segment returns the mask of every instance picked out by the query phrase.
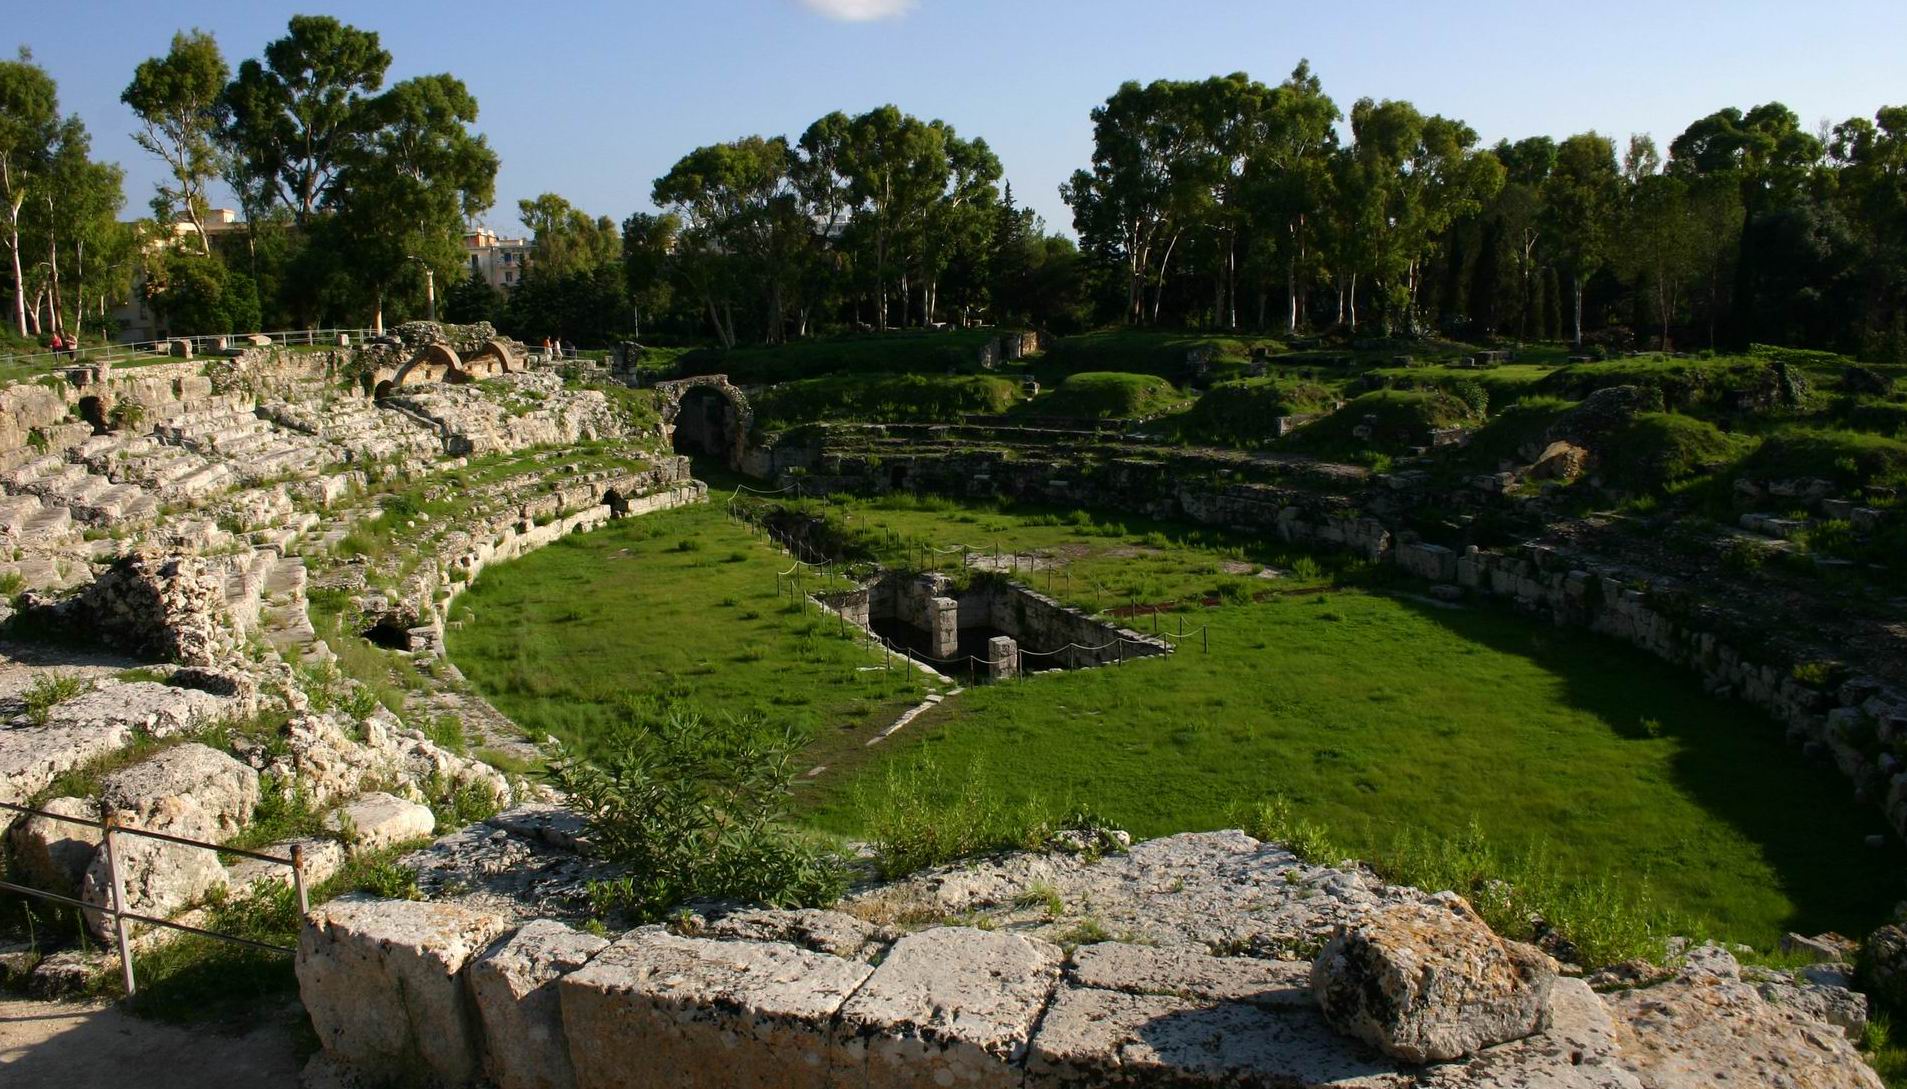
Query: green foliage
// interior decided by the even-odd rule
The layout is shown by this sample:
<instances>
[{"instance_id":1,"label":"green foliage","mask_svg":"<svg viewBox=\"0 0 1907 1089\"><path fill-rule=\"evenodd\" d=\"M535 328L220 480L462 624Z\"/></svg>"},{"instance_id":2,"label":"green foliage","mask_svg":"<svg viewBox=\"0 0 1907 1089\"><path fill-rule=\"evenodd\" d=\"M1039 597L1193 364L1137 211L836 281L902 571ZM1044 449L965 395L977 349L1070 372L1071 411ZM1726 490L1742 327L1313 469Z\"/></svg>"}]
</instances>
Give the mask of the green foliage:
<instances>
[{"instance_id":1,"label":"green foliage","mask_svg":"<svg viewBox=\"0 0 1907 1089\"><path fill-rule=\"evenodd\" d=\"M1337 400L1331 389L1312 382L1270 378L1253 378L1217 383L1198 399L1184 424L1185 433L1203 440L1245 445L1267 442L1276 437L1276 421L1282 417L1328 412Z\"/></svg>"},{"instance_id":2,"label":"green foliage","mask_svg":"<svg viewBox=\"0 0 1907 1089\"><path fill-rule=\"evenodd\" d=\"M1739 467L1739 476L1756 481L1822 478L1848 488L1874 483L1907 480L1907 441L1852 431L1829 429L1796 428L1782 430L1770 436Z\"/></svg>"},{"instance_id":3,"label":"green foliage","mask_svg":"<svg viewBox=\"0 0 1907 1089\"><path fill-rule=\"evenodd\" d=\"M55 671L38 675L21 697L27 717L36 725L44 726L52 707L78 696L90 688L90 684L81 676Z\"/></svg>"},{"instance_id":4,"label":"green foliage","mask_svg":"<svg viewBox=\"0 0 1907 1089\"><path fill-rule=\"evenodd\" d=\"M947 776L928 750L920 750L907 760L891 762L880 780L860 786L856 799L859 823L869 840L882 876L892 878L963 858L1006 848L1037 846L1047 825L1028 809L1009 809L987 785L986 767L977 759L962 776Z\"/></svg>"},{"instance_id":5,"label":"green foliage","mask_svg":"<svg viewBox=\"0 0 1907 1089\"><path fill-rule=\"evenodd\" d=\"M904 422L955 422L964 414L998 414L1013 404L1020 396L1017 382L999 377L901 374L897 375L845 375L786 382L764 390L752 398L757 429L765 431L778 430L808 422L861 420Z\"/></svg>"},{"instance_id":6,"label":"green foliage","mask_svg":"<svg viewBox=\"0 0 1907 1089\"><path fill-rule=\"evenodd\" d=\"M552 768L552 778L586 819L595 848L606 859L629 867L629 875L598 886L599 907L615 907L645 921L659 920L680 903L696 898L729 898L784 907L817 905L836 899L846 885L838 859L797 835L786 823L793 757L804 739L795 731L770 729L759 718L714 722L686 706L632 700L627 717L596 761L572 759Z\"/></svg>"},{"instance_id":7,"label":"green foliage","mask_svg":"<svg viewBox=\"0 0 1907 1089\"><path fill-rule=\"evenodd\" d=\"M1639 413L1612 431L1598 446L1599 473L1607 485L1651 493L1678 482L1717 471L1739 459L1753 441L1725 433L1707 421L1674 413Z\"/></svg>"},{"instance_id":8,"label":"green foliage","mask_svg":"<svg viewBox=\"0 0 1907 1089\"><path fill-rule=\"evenodd\" d=\"M1053 393L1039 400L1033 408L1035 414L1095 419L1129 419L1153 416L1176 405L1182 398L1167 379L1152 375L1132 373L1091 371L1070 374Z\"/></svg>"},{"instance_id":9,"label":"green foliage","mask_svg":"<svg viewBox=\"0 0 1907 1089\"><path fill-rule=\"evenodd\" d=\"M1295 449L1334 453L1367 449L1394 454L1412 446L1429 445L1432 431L1477 423L1481 419L1465 402L1439 389L1415 390L1386 389L1363 394L1330 415L1288 437L1282 444ZM1369 427L1369 439L1356 437L1354 429Z\"/></svg>"}]
</instances>

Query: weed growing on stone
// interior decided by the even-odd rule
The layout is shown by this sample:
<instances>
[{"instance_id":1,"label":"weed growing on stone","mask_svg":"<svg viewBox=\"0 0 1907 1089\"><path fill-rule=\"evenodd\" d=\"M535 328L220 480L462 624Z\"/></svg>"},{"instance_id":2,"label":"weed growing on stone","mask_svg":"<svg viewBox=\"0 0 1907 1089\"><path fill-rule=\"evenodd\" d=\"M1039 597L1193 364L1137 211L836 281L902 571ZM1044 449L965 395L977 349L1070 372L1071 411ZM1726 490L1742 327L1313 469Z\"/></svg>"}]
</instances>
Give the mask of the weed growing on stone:
<instances>
[{"instance_id":1,"label":"weed growing on stone","mask_svg":"<svg viewBox=\"0 0 1907 1089\"><path fill-rule=\"evenodd\" d=\"M714 721L686 704L642 700L631 704L620 729L594 760L573 759L554 766L551 777L586 820L596 849L603 858L629 867L627 876L597 883L591 892L598 914L617 912L646 922L661 919L675 906L694 899L732 899L785 907L818 905L836 900L845 887L845 873L834 853L798 833L787 821L788 789L793 776L792 758L805 739L795 730L771 727L759 719Z\"/></svg>"},{"instance_id":2,"label":"weed growing on stone","mask_svg":"<svg viewBox=\"0 0 1907 1089\"><path fill-rule=\"evenodd\" d=\"M36 725L45 726L52 707L83 694L91 685L83 678L76 675L55 671L38 676L22 696L25 711L29 719Z\"/></svg>"}]
</instances>

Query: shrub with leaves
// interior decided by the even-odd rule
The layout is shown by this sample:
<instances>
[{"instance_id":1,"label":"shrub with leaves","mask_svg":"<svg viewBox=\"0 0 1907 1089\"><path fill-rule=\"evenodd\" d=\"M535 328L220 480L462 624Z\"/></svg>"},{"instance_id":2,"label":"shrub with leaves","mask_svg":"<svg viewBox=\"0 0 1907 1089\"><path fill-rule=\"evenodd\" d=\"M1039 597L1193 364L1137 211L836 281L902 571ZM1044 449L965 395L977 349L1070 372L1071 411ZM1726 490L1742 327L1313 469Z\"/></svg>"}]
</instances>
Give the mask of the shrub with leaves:
<instances>
[{"instance_id":1,"label":"shrub with leaves","mask_svg":"<svg viewBox=\"0 0 1907 1089\"><path fill-rule=\"evenodd\" d=\"M623 722L597 751L609 754L595 761L565 760L552 770L553 779L585 817L596 850L608 860L629 866L630 875L596 889L599 908L625 911L642 920L659 920L676 906L693 899L733 899L779 907L812 906L834 901L845 888L845 871L836 855L805 837L786 821L795 754L806 740L796 730L772 727L754 716L713 721L688 705L633 702Z\"/></svg>"}]
</instances>

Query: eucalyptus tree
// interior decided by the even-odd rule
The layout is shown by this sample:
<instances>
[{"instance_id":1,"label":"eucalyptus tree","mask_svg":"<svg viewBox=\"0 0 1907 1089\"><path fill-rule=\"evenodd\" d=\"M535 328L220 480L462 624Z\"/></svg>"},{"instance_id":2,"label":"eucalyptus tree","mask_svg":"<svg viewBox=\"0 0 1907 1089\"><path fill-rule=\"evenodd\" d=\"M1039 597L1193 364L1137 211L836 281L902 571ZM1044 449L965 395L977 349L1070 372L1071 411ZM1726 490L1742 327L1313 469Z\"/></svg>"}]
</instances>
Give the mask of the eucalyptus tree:
<instances>
[{"instance_id":1,"label":"eucalyptus tree","mask_svg":"<svg viewBox=\"0 0 1907 1089\"><path fill-rule=\"evenodd\" d=\"M498 160L482 135L471 130L478 116L477 102L461 81L442 73L397 82L368 108L375 125L341 163L327 200L337 210L336 241L351 261L352 274L372 299L375 327L382 329L384 304L389 293L419 265L448 282L463 266L461 243L464 223L492 205Z\"/></svg>"},{"instance_id":2,"label":"eucalyptus tree","mask_svg":"<svg viewBox=\"0 0 1907 1089\"><path fill-rule=\"evenodd\" d=\"M790 148L785 139L754 136L690 151L653 185L652 200L680 223L670 264L681 284L700 301L723 348L737 344L734 310L751 282L767 288L769 336L777 335L785 289L784 268L771 267L787 255L782 244L794 224L789 213L795 207L789 179Z\"/></svg>"},{"instance_id":3,"label":"eucalyptus tree","mask_svg":"<svg viewBox=\"0 0 1907 1089\"><path fill-rule=\"evenodd\" d=\"M1558 148L1555 166L1543 186L1546 216L1562 270L1569 274L1574 317L1572 343L1579 347L1583 344L1583 298L1585 282L1607 262L1615 226L1621 191L1621 177L1612 140L1592 131L1567 138Z\"/></svg>"},{"instance_id":4,"label":"eucalyptus tree","mask_svg":"<svg viewBox=\"0 0 1907 1089\"><path fill-rule=\"evenodd\" d=\"M947 158L947 185L930 205L925 216L921 250L923 280L922 325L934 322L942 284L951 269L960 272L954 293L963 315L984 302L986 291L986 256L997 221L998 186L1003 173L1002 165L983 138L962 140L950 126L935 120Z\"/></svg>"},{"instance_id":5,"label":"eucalyptus tree","mask_svg":"<svg viewBox=\"0 0 1907 1089\"><path fill-rule=\"evenodd\" d=\"M116 165L93 161L89 134L76 116L61 122L44 169L43 179L29 205L31 229L45 258L46 281L43 293L47 304L48 326L55 331L77 335L83 328L88 288L92 287L97 305L111 286L129 287L126 260L130 229L116 219L123 204L124 171ZM71 288L71 307L64 291Z\"/></svg>"},{"instance_id":6,"label":"eucalyptus tree","mask_svg":"<svg viewBox=\"0 0 1907 1089\"><path fill-rule=\"evenodd\" d=\"M346 160L376 124L372 105L393 59L375 32L358 29L329 16L293 15L285 36L266 45L263 60L249 59L240 64L234 80L221 92L227 123L222 135L234 158L234 187L254 209L276 202L289 209L301 227L322 208Z\"/></svg>"},{"instance_id":7,"label":"eucalyptus tree","mask_svg":"<svg viewBox=\"0 0 1907 1089\"><path fill-rule=\"evenodd\" d=\"M1278 233L1275 251L1282 259L1286 296L1285 331L1296 334L1303 320L1303 299L1308 281L1319 269L1318 218L1324 213L1330 194L1330 163L1337 147L1336 123L1342 115L1306 62L1301 61L1284 83L1275 88L1264 115L1262 138L1250 149L1244 168L1254 217Z\"/></svg>"},{"instance_id":8,"label":"eucalyptus tree","mask_svg":"<svg viewBox=\"0 0 1907 1089\"><path fill-rule=\"evenodd\" d=\"M183 216L195 229L201 254L210 257L211 251L205 221L207 184L222 174L223 154L217 139L224 128L226 109L223 94L230 71L213 36L201 30L175 33L168 54L141 62L120 98L138 117L142 127L132 135L137 145L166 163L172 184L159 183L153 205L155 215L164 223Z\"/></svg>"},{"instance_id":9,"label":"eucalyptus tree","mask_svg":"<svg viewBox=\"0 0 1907 1089\"><path fill-rule=\"evenodd\" d=\"M900 325L908 325L909 288L907 244L919 245L930 209L946 190L951 169L945 143L945 128L925 123L889 104L850 119L840 153L840 168L865 228L862 233L872 247L876 328L887 330L889 269L896 266L901 306Z\"/></svg>"},{"instance_id":10,"label":"eucalyptus tree","mask_svg":"<svg viewBox=\"0 0 1907 1089\"><path fill-rule=\"evenodd\" d=\"M21 250L21 212L45 169L59 121L56 84L44 70L32 62L31 54L23 48L15 61L0 61L0 206L7 216L7 244L11 263L15 333L27 337L26 287Z\"/></svg>"},{"instance_id":11,"label":"eucalyptus tree","mask_svg":"<svg viewBox=\"0 0 1907 1089\"><path fill-rule=\"evenodd\" d=\"M1091 170L1077 170L1060 191L1074 213L1074 226L1086 248L1104 261L1122 266L1126 282L1125 321L1137 324L1145 319L1144 290L1158 267L1160 280L1197 201L1198 179L1190 166L1199 133L1190 116L1188 84L1162 80L1144 85L1129 80L1092 111L1094 150ZM1156 320L1160 296L1155 292L1152 317Z\"/></svg>"}]
</instances>

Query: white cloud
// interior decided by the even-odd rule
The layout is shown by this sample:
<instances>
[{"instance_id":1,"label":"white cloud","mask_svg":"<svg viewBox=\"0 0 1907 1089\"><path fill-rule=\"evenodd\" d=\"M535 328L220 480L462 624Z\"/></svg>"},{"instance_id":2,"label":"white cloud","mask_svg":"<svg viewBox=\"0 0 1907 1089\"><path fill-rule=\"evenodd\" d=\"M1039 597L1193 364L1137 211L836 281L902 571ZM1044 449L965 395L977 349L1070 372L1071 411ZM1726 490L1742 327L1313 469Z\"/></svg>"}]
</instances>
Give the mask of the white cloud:
<instances>
[{"instance_id":1,"label":"white cloud","mask_svg":"<svg viewBox=\"0 0 1907 1089\"><path fill-rule=\"evenodd\" d=\"M898 17L913 7L913 0L801 0L805 7L828 18L844 21L859 22Z\"/></svg>"}]
</instances>

